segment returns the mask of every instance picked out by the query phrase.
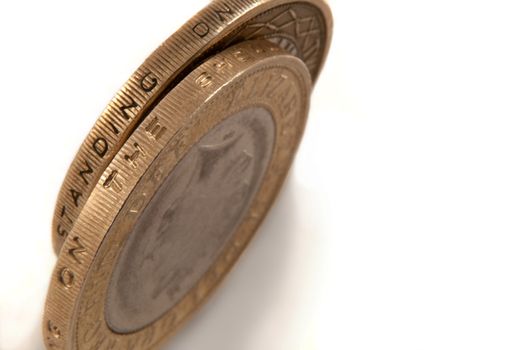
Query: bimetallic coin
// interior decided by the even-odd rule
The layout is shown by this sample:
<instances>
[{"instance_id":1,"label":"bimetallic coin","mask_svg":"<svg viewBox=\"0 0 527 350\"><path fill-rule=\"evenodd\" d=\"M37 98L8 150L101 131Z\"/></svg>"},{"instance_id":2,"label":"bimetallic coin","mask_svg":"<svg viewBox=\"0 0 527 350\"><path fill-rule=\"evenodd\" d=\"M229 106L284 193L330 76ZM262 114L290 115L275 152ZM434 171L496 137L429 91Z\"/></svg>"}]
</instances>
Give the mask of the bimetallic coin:
<instances>
[{"instance_id":1,"label":"bimetallic coin","mask_svg":"<svg viewBox=\"0 0 527 350\"><path fill-rule=\"evenodd\" d=\"M110 280L106 302L105 317L110 328L117 333L129 333L137 331L147 326L164 314L192 287L214 262L240 222L261 182L272 152L274 141L274 122L271 114L266 108L254 106L236 113L217 125L197 142L169 174L139 217L120 254Z\"/></svg>"},{"instance_id":2,"label":"bimetallic coin","mask_svg":"<svg viewBox=\"0 0 527 350\"><path fill-rule=\"evenodd\" d=\"M51 349L148 349L156 347L183 324L225 276L250 240L271 205L285 178L301 138L306 120L311 88L310 73L303 61L268 41L249 41L231 47L211 58L190 73L157 104L119 150L93 189L60 252L48 293L43 324L46 346Z\"/></svg>"},{"instance_id":3,"label":"bimetallic coin","mask_svg":"<svg viewBox=\"0 0 527 350\"><path fill-rule=\"evenodd\" d=\"M308 66L313 82L318 75L327 53L331 38L332 20L329 8L323 0L216 0L211 3L162 44L130 78L112 100L99 118L80 148L65 178L57 200L52 225L52 235L54 250L58 253L64 241L71 231L89 196L92 189L96 185L105 169L134 130L164 96L175 86L195 67L209 57L229 46L246 40L264 38L276 44L302 60Z\"/></svg>"}]
</instances>

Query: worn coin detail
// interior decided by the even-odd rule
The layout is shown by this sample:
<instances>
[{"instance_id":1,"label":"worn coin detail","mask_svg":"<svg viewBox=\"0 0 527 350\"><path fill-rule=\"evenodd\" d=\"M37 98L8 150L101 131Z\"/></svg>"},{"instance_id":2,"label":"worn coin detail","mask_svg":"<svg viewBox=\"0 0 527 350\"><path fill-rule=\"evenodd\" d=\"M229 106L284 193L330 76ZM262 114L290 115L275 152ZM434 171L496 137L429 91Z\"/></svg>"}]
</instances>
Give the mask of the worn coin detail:
<instances>
[{"instance_id":1,"label":"worn coin detail","mask_svg":"<svg viewBox=\"0 0 527 350\"><path fill-rule=\"evenodd\" d=\"M72 230L92 190L100 179L103 172L136 128L149 114L156 104L194 68L209 57L232 45L246 40L264 38L276 44L302 60L309 70L312 80L316 80L327 53L331 37L332 20L329 8L323 0L215 0L163 43L141 66L124 85L112 100L99 118L80 148L67 173L58 197L52 224L52 237L54 249L58 253L64 241ZM204 76L202 83L207 83ZM117 182L113 182L113 186L117 186Z\"/></svg>"},{"instance_id":2,"label":"worn coin detail","mask_svg":"<svg viewBox=\"0 0 527 350\"><path fill-rule=\"evenodd\" d=\"M171 308L197 281L210 266L231 236L259 186L270 158L274 141L274 121L269 111L261 107L249 107L231 116L216 126L194 145L170 173L142 212L123 247L112 274L107 294L105 314L109 326L114 332L127 333L139 330L150 324Z\"/></svg>"},{"instance_id":3,"label":"worn coin detail","mask_svg":"<svg viewBox=\"0 0 527 350\"><path fill-rule=\"evenodd\" d=\"M306 121L312 77L305 61L269 41L247 41L228 48L210 58L193 70L162 98L119 148L87 197L65 240L52 276L46 304L43 325L46 346L51 349L153 349L179 328L207 297L230 269L248 243L271 205L283 182L300 141Z\"/></svg>"}]
</instances>

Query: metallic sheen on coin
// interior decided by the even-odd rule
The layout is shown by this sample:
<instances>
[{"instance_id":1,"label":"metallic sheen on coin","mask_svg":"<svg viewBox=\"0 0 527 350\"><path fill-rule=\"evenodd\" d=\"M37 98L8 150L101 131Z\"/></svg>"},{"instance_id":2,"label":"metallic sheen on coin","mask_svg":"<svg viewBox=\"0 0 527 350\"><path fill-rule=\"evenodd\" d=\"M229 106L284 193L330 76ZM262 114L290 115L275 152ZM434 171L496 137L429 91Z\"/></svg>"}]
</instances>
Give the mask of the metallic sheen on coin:
<instances>
[{"instance_id":1,"label":"metallic sheen on coin","mask_svg":"<svg viewBox=\"0 0 527 350\"><path fill-rule=\"evenodd\" d=\"M313 73L307 63L271 40L256 40L235 44L212 56L187 74L160 99L114 151L101 173L85 196L60 250L49 288L43 322L44 343L50 349L156 349L169 335L173 334L206 299L232 267L250 240L272 204L287 174L302 136L307 116Z\"/></svg>"},{"instance_id":2,"label":"metallic sheen on coin","mask_svg":"<svg viewBox=\"0 0 527 350\"><path fill-rule=\"evenodd\" d=\"M63 243L72 230L92 190L99 180L103 172L133 132L162 98L194 68L209 57L234 44L248 40L265 39L276 44L291 54L301 59L307 67L313 81L315 81L327 54L331 38L332 19L328 5L322 0L215 0L172 35L143 63L115 96L101 115L80 148L67 173L58 197L52 222L52 239L55 252L58 253Z\"/></svg>"},{"instance_id":3,"label":"metallic sheen on coin","mask_svg":"<svg viewBox=\"0 0 527 350\"><path fill-rule=\"evenodd\" d=\"M192 287L215 260L246 212L267 168L274 142L274 121L269 111L261 107L250 107L228 117L199 140L169 174L141 214L121 252L111 277L106 308L106 317L109 327L118 333L130 333L149 325L163 314Z\"/></svg>"}]
</instances>

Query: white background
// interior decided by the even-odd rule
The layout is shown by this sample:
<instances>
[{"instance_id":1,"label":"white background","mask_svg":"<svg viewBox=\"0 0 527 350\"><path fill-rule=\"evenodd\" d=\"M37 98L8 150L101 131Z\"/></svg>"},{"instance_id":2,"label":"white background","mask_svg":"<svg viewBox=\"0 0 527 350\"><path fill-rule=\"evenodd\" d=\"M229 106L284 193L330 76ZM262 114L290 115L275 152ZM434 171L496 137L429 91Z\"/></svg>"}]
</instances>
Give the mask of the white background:
<instances>
[{"instance_id":1,"label":"white background","mask_svg":"<svg viewBox=\"0 0 527 350\"><path fill-rule=\"evenodd\" d=\"M440 1L334 0L335 36L329 59L313 95L310 122L293 171L279 201L235 269L207 305L164 349L203 350L478 349L527 349L527 10L525 1L445 0ZM50 226L55 197L73 155L104 106L143 59L207 1L90 1L86 2L21 0L0 3L0 225L0 349L41 349L40 317L54 259L50 242Z\"/></svg>"}]
</instances>

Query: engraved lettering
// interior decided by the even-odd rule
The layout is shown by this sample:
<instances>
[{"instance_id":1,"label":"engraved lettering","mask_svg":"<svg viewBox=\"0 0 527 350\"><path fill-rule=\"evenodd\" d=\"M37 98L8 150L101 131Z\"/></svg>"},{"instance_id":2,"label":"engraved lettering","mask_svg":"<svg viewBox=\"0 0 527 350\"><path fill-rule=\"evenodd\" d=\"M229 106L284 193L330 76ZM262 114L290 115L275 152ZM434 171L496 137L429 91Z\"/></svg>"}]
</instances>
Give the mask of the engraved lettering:
<instances>
[{"instance_id":1,"label":"engraved lettering","mask_svg":"<svg viewBox=\"0 0 527 350\"><path fill-rule=\"evenodd\" d=\"M250 45L250 48L257 54L261 54L266 52L266 49L265 48L252 45Z\"/></svg>"},{"instance_id":2,"label":"engraved lettering","mask_svg":"<svg viewBox=\"0 0 527 350\"><path fill-rule=\"evenodd\" d=\"M153 119L145 129L149 137L150 137L156 140L156 141L160 139L164 134L166 132L166 128L161 125L158 118L154 117Z\"/></svg>"},{"instance_id":3,"label":"engraved lettering","mask_svg":"<svg viewBox=\"0 0 527 350\"><path fill-rule=\"evenodd\" d=\"M143 157L145 156L145 152L141 146L137 143L134 143L134 147L136 148L136 151L130 155L125 155L125 160L129 162L132 167L132 168L136 169L138 165L137 164L137 160L140 156Z\"/></svg>"},{"instance_id":4,"label":"engraved lettering","mask_svg":"<svg viewBox=\"0 0 527 350\"><path fill-rule=\"evenodd\" d=\"M107 178L103 184L104 188L108 189L113 188L116 192L120 192L123 188L122 184L118 179L118 172L117 170L113 170Z\"/></svg>"},{"instance_id":5,"label":"engraved lettering","mask_svg":"<svg viewBox=\"0 0 527 350\"><path fill-rule=\"evenodd\" d=\"M268 52L275 52L280 51L280 48L275 45L271 46L269 44L271 43L265 42L265 45L255 45L254 43L250 43L249 46L256 54L260 54Z\"/></svg>"},{"instance_id":6,"label":"engraved lettering","mask_svg":"<svg viewBox=\"0 0 527 350\"><path fill-rule=\"evenodd\" d=\"M205 72L201 74L196 78L196 82L201 88L205 88L211 85L212 83L213 78L212 77L209 73Z\"/></svg>"},{"instance_id":7,"label":"engraved lettering","mask_svg":"<svg viewBox=\"0 0 527 350\"><path fill-rule=\"evenodd\" d=\"M74 273L67 267L64 267L60 272L59 276L59 280L63 286L67 289L71 288L73 285L75 277Z\"/></svg>"},{"instance_id":8,"label":"engraved lettering","mask_svg":"<svg viewBox=\"0 0 527 350\"><path fill-rule=\"evenodd\" d=\"M237 60L240 62L248 62L252 57L246 51L242 50L238 50L233 53L233 54L236 60Z\"/></svg>"},{"instance_id":9,"label":"engraved lettering","mask_svg":"<svg viewBox=\"0 0 527 350\"><path fill-rule=\"evenodd\" d=\"M89 160L85 160L86 169L81 170L79 173L80 177L81 176L87 186L89 183L89 181L87 177L86 176L93 173L93 169L91 165L88 161Z\"/></svg>"},{"instance_id":10,"label":"engraved lettering","mask_svg":"<svg viewBox=\"0 0 527 350\"><path fill-rule=\"evenodd\" d=\"M62 334L60 328L54 324L51 320L48 320L47 329L48 331L51 335L53 337L56 339L60 339L62 336Z\"/></svg>"},{"instance_id":11,"label":"engraved lettering","mask_svg":"<svg viewBox=\"0 0 527 350\"><path fill-rule=\"evenodd\" d=\"M209 26L205 23L204 22L200 22L193 27L193 32L201 38L203 38L209 34L210 30Z\"/></svg>"},{"instance_id":12,"label":"engraved lettering","mask_svg":"<svg viewBox=\"0 0 527 350\"><path fill-rule=\"evenodd\" d=\"M57 234L62 237L64 237L68 235L68 231L62 227L63 226L59 223L57 226ZM66 218L71 224L72 222L71 218L67 215L66 207L64 204L61 209L61 212L60 217L62 218Z\"/></svg>"},{"instance_id":13,"label":"engraved lettering","mask_svg":"<svg viewBox=\"0 0 527 350\"><path fill-rule=\"evenodd\" d=\"M115 135L119 135L120 133L120 131L114 123L115 122L109 121L109 125L112 130L112 131Z\"/></svg>"},{"instance_id":14,"label":"engraved lettering","mask_svg":"<svg viewBox=\"0 0 527 350\"><path fill-rule=\"evenodd\" d=\"M59 225L58 223L57 228L57 234L62 237L68 236L66 235L68 234L67 230L63 229L60 223Z\"/></svg>"},{"instance_id":15,"label":"engraved lettering","mask_svg":"<svg viewBox=\"0 0 527 350\"><path fill-rule=\"evenodd\" d=\"M140 83L141 88L146 92L150 92L158 85L158 81L154 74L150 72L148 72L142 79Z\"/></svg>"},{"instance_id":16,"label":"engraved lettering","mask_svg":"<svg viewBox=\"0 0 527 350\"><path fill-rule=\"evenodd\" d=\"M75 247L69 249L68 251L69 255L73 257L78 264L82 264L80 257L86 253L86 249L82 243L80 241L80 237L77 236L73 238L74 244L75 242Z\"/></svg>"},{"instance_id":17,"label":"engraved lettering","mask_svg":"<svg viewBox=\"0 0 527 350\"><path fill-rule=\"evenodd\" d=\"M128 103L126 103L119 107L119 109L124 119L129 120L133 117L128 114L128 110L137 108L139 106L135 100L131 97L126 95L123 96L125 96L131 101Z\"/></svg>"},{"instance_id":18,"label":"engraved lettering","mask_svg":"<svg viewBox=\"0 0 527 350\"><path fill-rule=\"evenodd\" d=\"M227 15L232 15L232 11L231 8L226 5L225 4L223 9L218 9L214 10L216 15L217 15L219 20L223 22L227 22L228 18Z\"/></svg>"},{"instance_id":19,"label":"engraved lettering","mask_svg":"<svg viewBox=\"0 0 527 350\"><path fill-rule=\"evenodd\" d=\"M64 217L71 223L73 223L73 221L71 219L67 214L66 206L64 205L61 210L61 218L65 218Z\"/></svg>"},{"instance_id":20,"label":"engraved lettering","mask_svg":"<svg viewBox=\"0 0 527 350\"><path fill-rule=\"evenodd\" d=\"M76 207L80 206L78 202L80 197L82 197L82 193L77 191L74 189L70 189L70 193Z\"/></svg>"},{"instance_id":21,"label":"engraved lettering","mask_svg":"<svg viewBox=\"0 0 527 350\"><path fill-rule=\"evenodd\" d=\"M218 62L214 63L214 67L217 72L221 72L222 71L226 68L232 68L233 66L227 59L223 58Z\"/></svg>"},{"instance_id":22,"label":"engraved lettering","mask_svg":"<svg viewBox=\"0 0 527 350\"><path fill-rule=\"evenodd\" d=\"M46 331L50 335L46 336L46 343L49 348L57 348L58 346L58 341L62 338L62 334L61 331L58 326L56 326L50 319L49 321L48 319Z\"/></svg>"},{"instance_id":23,"label":"engraved lettering","mask_svg":"<svg viewBox=\"0 0 527 350\"><path fill-rule=\"evenodd\" d=\"M99 137L93 142L92 147L96 153L99 157L104 158L109 148L108 143L105 138Z\"/></svg>"}]
</instances>

